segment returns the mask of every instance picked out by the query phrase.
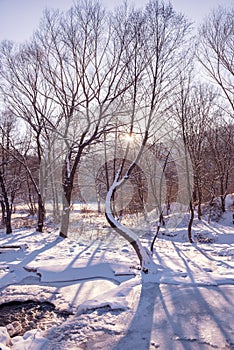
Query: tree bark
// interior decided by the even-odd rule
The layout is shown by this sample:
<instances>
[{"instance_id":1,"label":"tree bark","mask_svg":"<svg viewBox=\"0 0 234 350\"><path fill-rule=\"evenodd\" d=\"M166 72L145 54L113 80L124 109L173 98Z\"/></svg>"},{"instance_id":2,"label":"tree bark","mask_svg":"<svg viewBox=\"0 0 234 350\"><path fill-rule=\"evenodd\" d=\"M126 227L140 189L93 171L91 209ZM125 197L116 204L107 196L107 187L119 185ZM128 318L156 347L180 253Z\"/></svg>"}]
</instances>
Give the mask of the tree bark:
<instances>
[{"instance_id":1,"label":"tree bark","mask_svg":"<svg viewBox=\"0 0 234 350\"><path fill-rule=\"evenodd\" d=\"M149 252L141 245L141 243L138 238L137 235L128 228L122 225L119 221L115 219L114 215L114 211L112 207L111 203L113 199L113 196L120 183L119 184L117 180L118 178L118 173L114 182L110 188L107 194L106 201L106 208L105 212L106 218L111 227L131 244L135 251L139 259L141 267L143 272L148 273L151 268L155 267L155 266ZM122 184L125 180L125 177L122 182Z\"/></svg>"},{"instance_id":2,"label":"tree bark","mask_svg":"<svg viewBox=\"0 0 234 350\"><path fill-rule=\"evenodd\" d=\"M199 199L198 206L198 219L201 220L202 216L201 206L201 202Z\"/></svg>"},{"instance_id":3,"label":"tree bark","mask_svg":"<svg viewBox=\"0 0 234 350\"><path fill-rule=\"evenodd\" d=\"M45 216L46 212L44 203L42 197L40 193L38 193L38 216L37 231L39 232L43 232L44 223L45 219Z\"/></svg>"},{"instance_id":4,"label":"tree bark","mask_svg":"<svg viewBox=\"0 0 234 350\"><path fill-rule=\"evenodd\" d=\"M3 174L0 171L0 185L2 193L5 208L5 212L4 215L5 215L4 219L4 223L6 227L6 232L7 234L11 234L12 233L11 218L12 210L11 206L9 202L6 186L4 180Z\"/></svg>"},{"instance_id":5,"label":"tree bark","mask_svg":"<svg viewBox=\"0 0 234 350\"><path fill-rule=\"evenodd\" d=\"M152 254L153 254L154 244L158 236L161 226L165 226L165 220L164 222L163 212L160 213L160 214L158 223L157 228L155 235L151 244L151 249L150 247L151 253Z\"/></svg>"},{"instance_id":6,"label":"tree bark","mask_svg":"<svg viewBox=\"0 0 234 350\"><path fill-rule=\"evenodd\" d=\"M70 216L71 198L73 183L73 179L70 178L65 180L63 188L63 204L61 222L61 226L60 233L59 235L64 238L66 238L68 234L69 224Z\"/></svg>"},{"instance_id":7,"label":"tree bark","mask_svg":"<svg viewBox=\"0 0 234 350\"><path fill-rule=\"evenodd\" d=\"M3 200L0 201L1 207L1 215L2 213L1 222L1 226L5 226L5 205Z\"/></svg>"},{"instance_id":8,"label":"tree bark","mask_svg":"<svg viewBox=\"0 0 234 350\"><path fill-rule=\"evenodd\" d=\"M194 210L192 202L192 200L190 200L190 205L189 203L190 211L190 220L188 226L188 238L190 243L193 243L192 234L192 226L194 218Z\"/></svg>"},{"instance_id":9,"label":"tree bark","mask_svg":"<svg viewBox=\"0 0 234 350\"><path fill-rule=\"evenodd\" d=\"M226 194L221 194L220 198L221 200L221 208L223 213L225 213L226 209L225 208L225 202Z\"/></svg>"},{"instance_id":10,"label":"tree bark","mask_svg":"<svg viewBox=\"0 0 234 350\"><path fill-rule=\"evenodd\" d=\"M12 232L11 219L12 211L10 207L6 209L6 216L5 220L6 230L6 234L11 234Z\"/></svg>"},{"instance_id":11,"label":"tree bark","mask_svg":"<svg viewBox=\"0 0 234 350\"><path fill-rule=\"evenodd\" d=\"M200 187L198 185L197 193L198 191L198 200L197 207L198 219L201 220L202 216L201 203L202 205L202 191Z\"/></svg>"}]
</instances>

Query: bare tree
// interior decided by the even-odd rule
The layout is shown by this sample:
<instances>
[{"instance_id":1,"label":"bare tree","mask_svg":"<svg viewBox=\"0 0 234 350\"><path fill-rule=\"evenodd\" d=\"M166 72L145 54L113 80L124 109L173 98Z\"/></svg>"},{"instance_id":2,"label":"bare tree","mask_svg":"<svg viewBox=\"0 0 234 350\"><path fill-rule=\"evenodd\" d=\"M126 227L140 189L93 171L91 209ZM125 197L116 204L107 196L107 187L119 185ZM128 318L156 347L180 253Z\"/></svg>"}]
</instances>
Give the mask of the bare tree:
<instances>
[{"instance_id":1,"label":"bare tree","mask_svg":"<svg viewBox=\"0 0 234 350\"><path fill-rule=\"evenodd\" d=\"M201 219L202 214L201 209L201 205L204 198L203 192L204 192L206 186L207 176L204 171L207 160L207 138L212 122L212 118L215 117L215 112L217 111L217 107L215 103L217 103L217 95L211 86L198 83L191 87L190 96L190 100L189 102L191 107L188 114L185 117L185 122L187 145L192 163L194 178L193 201L195 205L197 205L198 218Z\"/></svg>"},{"instance_id":2,"label":"bare tree","mask_svg":"<svg viewBox=\"0 0 234 350\"><path fill-rule=\"evenodd\" d=\"M31 148L36 151L38 165L37 165L39 176L39 183L37 183L37 179L33 179L34 186L37 194L38 214L38 219L37 230L42 233L45 217L45 208L43 188L44 178L42 164L45 141L45 137L44 133L47 121L52 114L53 108L51 101L48 97L47 87L41 76L40 66L41 52L35 48L32 44L25 44L19 47L9 42L3 42L1 48L1 67L0 71L1 81L1 90L4 97L4 102L12 113L26 122L29 126L33 136ZM29 170L28 165L24 166ZM31 171L29 176L32 176Z\"/></svg>"},{"instance_id":3,"label":"bare tree","mask_svg":"<svg viewBox=\"0 0 234 350\"><path fill-rule=\"evenodd\" d=\"M111 21L100 4L96 2L83 1L76 4L66 15L62 16L58 13L45 13L43 26L36 36L37 43L42 49L44 56L42 67L43 77L48 83L57 112L61 119L56 127L51 123L51 127L63 143L63 159L64 164L62 173L63 199L62 221L60 235L66 237L68 232L69 218L72 193L74 181L79 163L87 148L98 140L102 135L115 127L114 116L123 113L123 97L133 83L133 79L128 68L128 62L130 58L126 56L126 49L130 39L126 32L118 35L118 30L113 29Z\"/></svg>"},{"instance_id":4,"label":"bare tree","mask_svg":"<svg viewBox=\"0 0 234 350\"><path fill-rule=\"evenodd\" d=\"M199 41L198 60L205 69L208 74L220 88L229 104L233 114L234 108L234 58L233 54L234 48L234 8L226 9L222 7L218 7L218 10L213 11L202 26L199 32Z\"/></svg>"},{"instance_id":5,"label":"bare tree","mask_svg":"<svg viewBox=\"0 0 234 350\"><path fill-rule=\"evenodd\" d=\"M233 161L234 139L234 128L233 123L229 122L223 118L223 112L221 118L217 116L210 128L207 137L209 150L208 148L207 153L208 157L209 155L210 163L214 166L212 167L213 175L209 171L209 176L214 179L213 184L213 190L214 196L220 196L222 212L225 212L225 198L228 193L228 189L230 180L233 173Z\"/></svg>"},{"instance_id":6,"label":"bare tree","mask_svg":"<svg viewBox=\"0 0 234 350\"><path fill-rule=\"evenodd\" d=\"M112 199L114 194L129 178L131 173L138 163L144 153L145 147L150 138L159 130L163 123L163 114L170 104L171 100L178 79L176 79L178 66L182 59L182 46L185 45L186 35L189 26L183 16L176 14L171 5L166 5L157 1L150 1L147 5L144 14L133 12L127 18L126 10L118 13L117 17L123 24L123 19L128 18L129 29L134 39L132 47L131 55L132 59L130 69L135 82L131 90L131 110L129 124L129 136L141 133L142 137L135 158L125 172L124 165L129 149L129 142L127 145L124 159L116 174L115 179L107 195L106 202L106 217L111 226L131 244L135 250L138 257L143 271L147 272L152 263L149 253L145 250L136 234L128 228L119 223L115 215L112 205ZM145 61L144 69L140 72L138 61L140 51L141 57L145 57Z\"/></svg>"},{"instance_id":7,"label":"bare tree","mask_svg":"<svg viewBox=\"0 0 234 350\"><path fill-rule=\"evenodd\" d=\"M210 128L209 137L209 145L211 148L211 165L213 172L208 180L211 184L213 197L218 194L221 196L222 211L225 211L225 199L231 172L230 152L233 152L230 140L230 135L233 129L231 123L227 123L228 115L233 118L234 104L234 58L233 54L234 48L234 8L228 9L220 6L212 12L202 26L199 33L200 43L198 47L198 60L213 81L220 89L221 95L224 99L224 103L219 103L220 111L217 117L218 121L222 126L215 126Z\"/></svg>"},{"instance_id":8,"label":"bare tree","mask_svg":"<svg viewBox=\"0 0 234 350\"><path fill-rule=\"evenodd\" d=\"M14 206L14 201L19 191L22 186L23 179L22 178L22 167L20 163L15 161L14 157L11 156L12 149L11 145L15 137L16 139L16 122L14 118L9 111L5 110L0 117L0 183L0 198L2 213L2 223L6 228L6 233L8 234L12 233L12 228L11 219Z\"/></svg>"}]
</instances>

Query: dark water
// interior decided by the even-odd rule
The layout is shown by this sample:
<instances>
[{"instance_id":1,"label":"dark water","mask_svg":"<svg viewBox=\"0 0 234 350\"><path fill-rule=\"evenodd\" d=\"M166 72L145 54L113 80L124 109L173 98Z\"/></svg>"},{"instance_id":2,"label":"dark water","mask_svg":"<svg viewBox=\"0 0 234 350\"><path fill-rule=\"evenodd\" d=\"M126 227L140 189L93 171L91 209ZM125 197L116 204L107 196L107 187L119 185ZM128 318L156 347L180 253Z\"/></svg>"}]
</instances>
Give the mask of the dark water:
<instances>
[{"instance_id":1,"label":"dark water","mask_svg":"<svg viewBox=\"0 0 234 350\"><path fill-rule=\"evenodd\" d=\"M65 311L58 311L52 303L46 302L27 301L23 302L17 301L11 302L0 305L0 326L8 327L8 331L11 336L23 335L27 331L38 328L44 330L51 328L52 326L56 326L61 324L67 319L70 314Z\"/></svg>"}]
</instances>

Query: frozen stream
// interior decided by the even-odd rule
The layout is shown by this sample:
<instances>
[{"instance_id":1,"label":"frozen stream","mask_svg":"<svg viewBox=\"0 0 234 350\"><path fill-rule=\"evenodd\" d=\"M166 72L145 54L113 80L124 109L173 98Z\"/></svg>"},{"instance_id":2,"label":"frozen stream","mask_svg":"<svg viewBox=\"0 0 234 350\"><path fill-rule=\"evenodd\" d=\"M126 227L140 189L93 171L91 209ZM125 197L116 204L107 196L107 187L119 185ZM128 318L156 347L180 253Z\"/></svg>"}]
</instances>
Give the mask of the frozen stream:
<instances>
[{"instance_id":1,"label":"frozen stream","mask_svg":"<svg viewBox=\"0 0 234 350\"><path fill-rule=\"evenodd\" d=\"M47 330L53 326L57 326L64 322L70 314L68 312L60 311L56 310L54 305L48 302L26 301L23 302L17 301L7 303L0 305L0 327L3 326L7 327L9 334L12 336L22 335L26 332L32 329L39 328L42 330Z\"/></svg>"}]
</instances>

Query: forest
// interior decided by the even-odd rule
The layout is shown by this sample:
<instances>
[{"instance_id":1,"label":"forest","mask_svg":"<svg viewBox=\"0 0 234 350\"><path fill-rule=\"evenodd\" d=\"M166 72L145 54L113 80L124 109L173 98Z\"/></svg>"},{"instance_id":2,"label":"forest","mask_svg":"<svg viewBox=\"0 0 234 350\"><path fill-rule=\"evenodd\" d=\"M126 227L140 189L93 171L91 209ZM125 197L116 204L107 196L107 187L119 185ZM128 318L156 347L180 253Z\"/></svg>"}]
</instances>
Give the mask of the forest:
<instances>
[{"instance_id":1,"label":"forest","mask_svg":"<svg viewBox=\"0 0 234 350\"><path fill-rule=\"evenodd\" d=\"M69 213L74 202L86 202L82 195L87 181L78 181L86 171L94 177L90 200L97 203L103 200L114 181L118 168L123 166L118 178L124 178L145 155L145 151L151 152L151 161L161 167L157 174L145 174L145 185L135 183L134 187L143 188L155 196L153 205L160 212L163 203L177 202L178 194L178 152L181 147L190 164L184 171L190 178L187 195L191 200L191 208L198 207L198 216L202 216L201 205L205 202L213 203L214 198L220 197L222 211L225 211L225 196L233 191L233 144L234 140L233 113L234 106L233 93L233 9L217 8L206 20L196 33L192 26L183 15L174 11L172 5L155 1L150 2L143 10L133 9L126 4L109 13L97 2L79 2L66 13L55 11L45 11L39 27L30 41L20 45L5 41L1 42L0 57L1 100L0 160L0 197L2 217L1 225L6 227L6 232L11 233L11 215L17 206L27 206L29 213L37 216L37 231L42 232L46 218L48 202L52 208L53 220L61 223L61 235L67 236L69 224ZM141 194L138 201L142 210L147 206L149 197L140 199ZM162 178L166 183L161 194L154 188L163 187ZM149 178L154 178L155 184L149 188Z\"/></svg>"},{"instance_id":2,"label":"forest","mask_svg":"<svg viewBox=\"0 0 234 350\"><path fill-rule=\"evenodd\" d=\"M42 350L91 349L122 350L139 349L186 350L233 349L233 294L234 156L234 8L216 7L197 27L182 13L176 12L170 2L151 0L142 8L135 8L126 1L110 12L97 0L77 0L67 12L46 9L37 28L29 40L19 44L5 40L0 43L0 317L0 348L6 350Z\"/></svg>"}]
</instances>

